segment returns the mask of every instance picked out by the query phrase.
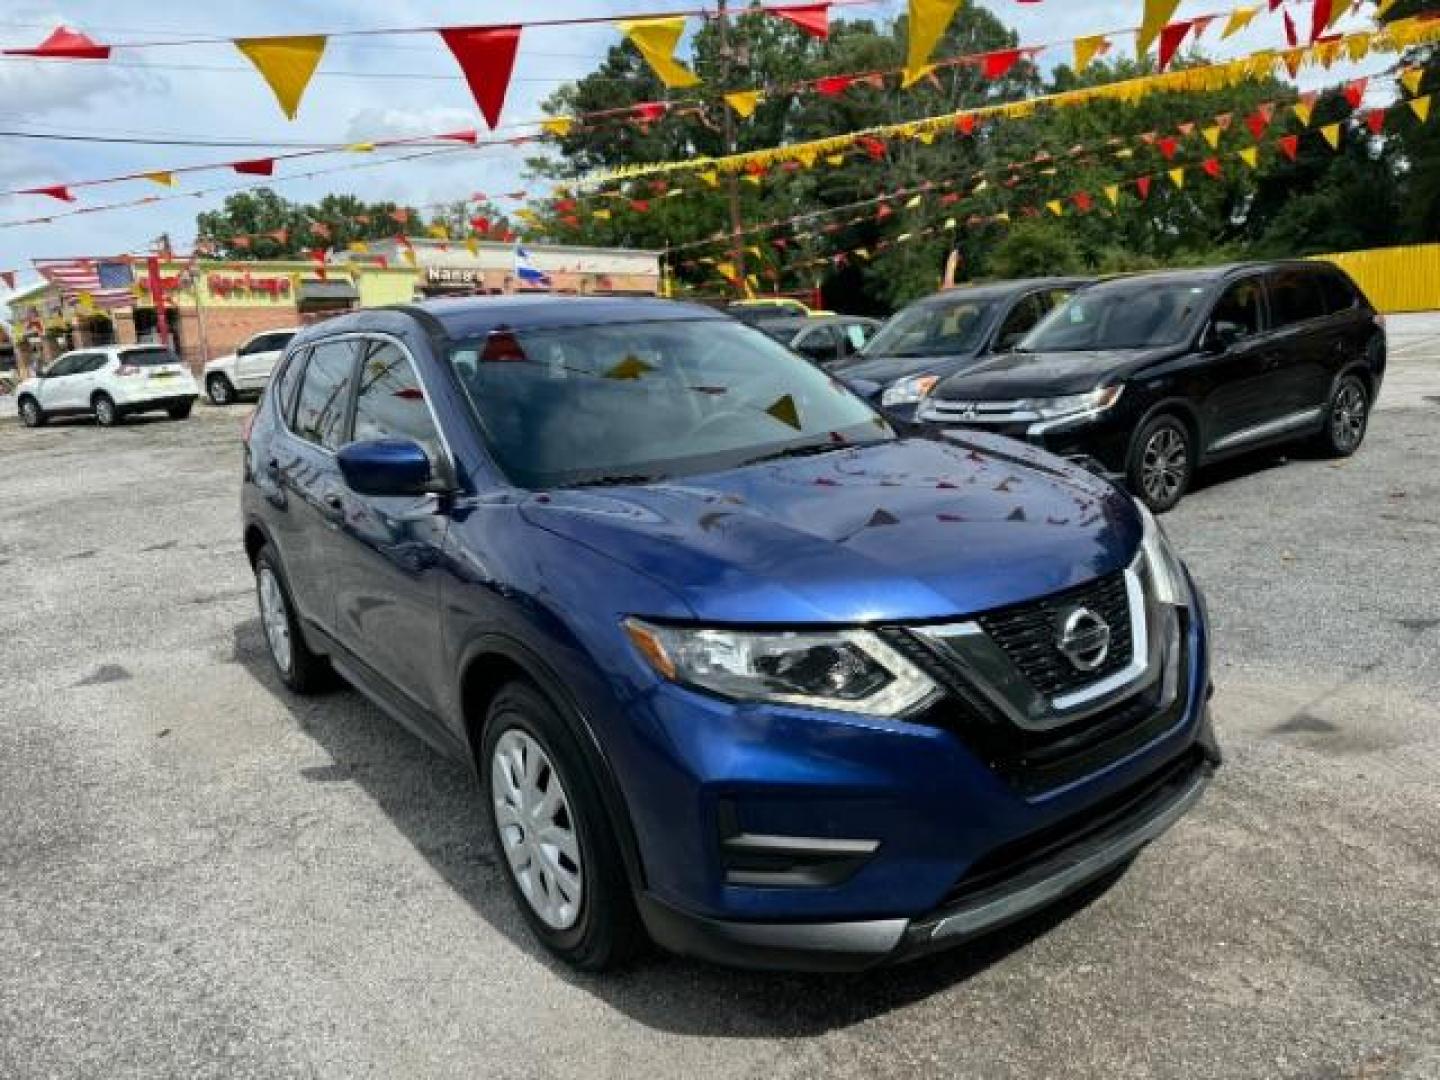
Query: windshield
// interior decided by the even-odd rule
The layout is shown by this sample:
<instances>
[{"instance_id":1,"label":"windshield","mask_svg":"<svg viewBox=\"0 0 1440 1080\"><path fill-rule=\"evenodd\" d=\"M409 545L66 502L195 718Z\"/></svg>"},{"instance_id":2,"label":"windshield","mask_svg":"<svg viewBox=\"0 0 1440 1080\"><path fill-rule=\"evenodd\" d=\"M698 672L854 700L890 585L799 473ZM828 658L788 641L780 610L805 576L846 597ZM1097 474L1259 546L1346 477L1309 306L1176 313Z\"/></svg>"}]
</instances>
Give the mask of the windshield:
<instances>
[{"instance_id":1,"label":"windshield","mask_svg":"<svg viewBox=\"0 0 1440 1080\"><path fill-rule=\"evenodd\" d=\"M1190 282L1158 282L1153 280L1133 279L1094 286L1077 294L1050 314L1019 344L1022 352L1058 352L1146 348L1177 344L1185 338L1203 306L1209 288Z\"/></svg>"},{"instance_id":2,"label":"windshield","mask_svg":"<svg viewBox=\"0 0 1440 1080\"><path fill-rule=\"evenodd\" d=\"M766 457L813 452L895 438L887 423L839 383L761 333L728 319L583 326L529 331L500 330L454 347L450 357L498 466L520 487L541 488L593 483L642 482L736 466Z\"/></svg>"},{"instance_id":3,"label":"windshield","mask_svg":"<svg viewBox=\"0 0 1440 1080\"><path fill-rule=\"evenodd\" d=\"M886 356L913 357L972 354L978 350L995 305L994 301L957 298L949 300L931 300L905 308L884 325L859 354L871 358Z\"/></svg>"}]
</instances>

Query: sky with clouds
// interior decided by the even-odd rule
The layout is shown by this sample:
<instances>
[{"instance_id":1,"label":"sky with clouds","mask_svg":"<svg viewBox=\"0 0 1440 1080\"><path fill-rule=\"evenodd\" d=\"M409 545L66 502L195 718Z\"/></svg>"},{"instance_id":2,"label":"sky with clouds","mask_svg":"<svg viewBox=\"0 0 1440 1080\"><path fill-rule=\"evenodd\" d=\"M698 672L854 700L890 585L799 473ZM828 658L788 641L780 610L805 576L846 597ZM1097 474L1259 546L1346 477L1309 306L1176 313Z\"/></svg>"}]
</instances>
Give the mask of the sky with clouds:
<instances>
[{"instance_id":1,"label":"sky with clouds","mask_svg":"<svg viewBox=\"0 0 1440 1080\"><path fill-rule=\"evenodd\" d=\"M285 120L265 84L230 45L204 45L116 52L109 64L0 58L0 132L178 139L238 139L268 146L305 142L336 143L483 126L467 89L438 36L418 35L333 39L294 123ZM495 23L517 18L515 0L289 0L285 3L220 4L181 0L66 0L61 4L7 0L0 9L0 46L23 47L39 43L56 25L70 25L110 44L192 36L251 36L350 29ZM218 206L224 195L192 197L185 190L233 186L247 179L221 171L184 177L172 193L143 180L80 190L81 205L179 193L184 196L137 208L58 219L48 224L6 228L4 223L72 208L43 197L0 195L0 270L19 270L22 283L33 279L30 258L138 253L163 232L183 246L193 239L195 214ZM273 186L288 198L310 201L332 191L419 204L522 188L524 149L489 147L310 179L284 180L285 175L343 163L338 155L279 167ZM265 149L216 149L50 141L0 134L0 190L265 155ZM602 25L528 30L523 37L503 120L514 122L539 116L539 102L564 82L583 75L619 36L615 27ZM1029 42L1054 41L1137 24L1142 0L980 0ZM675 10L701 6L686 0L549 0L522 9L546 19ZM1228 53L1280 44L1277 23L1261 15L1254 28L1225 45ZM893 17L903 10L903 0L836 9L831 17ZM1184 0L1180 17L1228 9L1240 0ZM401 77L354 77L354 71Z\"/></svg>"}]
</instances>

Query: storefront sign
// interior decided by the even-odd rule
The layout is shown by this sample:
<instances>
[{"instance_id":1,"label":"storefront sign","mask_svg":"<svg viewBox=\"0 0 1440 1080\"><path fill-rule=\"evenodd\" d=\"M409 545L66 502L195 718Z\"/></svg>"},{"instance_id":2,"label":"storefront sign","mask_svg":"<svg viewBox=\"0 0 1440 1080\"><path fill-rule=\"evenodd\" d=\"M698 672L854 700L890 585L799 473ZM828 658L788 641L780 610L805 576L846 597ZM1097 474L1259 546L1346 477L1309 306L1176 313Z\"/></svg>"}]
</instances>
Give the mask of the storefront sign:
<instances>
[{"instance_id":1,"label":"storefront sign","mask_svg":"<svg viewBox=\"0 0 1440 1080\"><path fill-rule=\"evenodd\" d=\"M426 283L433 286L465 287L483 284L484 279L482 270L468 269L430 266L426 270Z\"/></svg>"},{"instance_id":2,"label":"storefront sign","mask_svg":"<svg viewBox=\"0 0 1440 1080\"><path fill-rule=\"evenodd\" d=\"M291 277L286 275L257 276L247 272L241 275L209 274L205 275L206 288L210 294L225 299L247 295L261 294L273 300L290 296L292 288Z\"/></svg>"}]
</instances>

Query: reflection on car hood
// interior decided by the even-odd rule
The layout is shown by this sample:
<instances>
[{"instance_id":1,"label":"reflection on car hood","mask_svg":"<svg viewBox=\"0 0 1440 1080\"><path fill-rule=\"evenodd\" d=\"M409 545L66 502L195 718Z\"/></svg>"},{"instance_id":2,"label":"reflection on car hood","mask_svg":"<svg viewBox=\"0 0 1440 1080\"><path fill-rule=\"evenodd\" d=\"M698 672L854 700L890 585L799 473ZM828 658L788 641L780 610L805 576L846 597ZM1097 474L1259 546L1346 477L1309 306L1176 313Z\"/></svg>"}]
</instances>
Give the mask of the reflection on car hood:
<instances>
[{"instance_id":1,"label":"reflection on car hood","mask_svg":"<svg viewBox=\"0 0 1440 1080\"><path fill-rule=\"evenodd\" d=\"M831 368L830 373L850 385L858 381L875 383L883 387L907 377L926 374L935 374L942 377L953 374L974 363L977 359L971 353L957 356L900 357L859 355L849 362Z\"/></svg>"},{"instance_id":2,"label":"reflection on car hood","mask_svg":"<svg viewBox=\"0 0 1440 1080\"><path fill-rule=\"evenodd\" d=\"M947 378L935 388L932 396L944 400L1011 400L1030 397L1049 397L1088 392L1151 363L1183 351L1179 346L1147 349L1045 353L1010 353L988 357L977 365Z\"/></svg>"},{"instance_id":3,"label":"reflection on car hood","mask_svg":"<svg viewBox=\"0 0 1440 1080\"><path fill-rule=\"evenodd\" d=\"M743 623L855 623L952 618L1049 594L1122 567L1132 559L1140 539L1140 523L1129 498L1085 471L1011 440L967 432L947 440L907 440L648 485L604 490L564 489L531 496L522 509L529 522L592 547L669 586L702 621Z\"/></svg>"}]
</instances>

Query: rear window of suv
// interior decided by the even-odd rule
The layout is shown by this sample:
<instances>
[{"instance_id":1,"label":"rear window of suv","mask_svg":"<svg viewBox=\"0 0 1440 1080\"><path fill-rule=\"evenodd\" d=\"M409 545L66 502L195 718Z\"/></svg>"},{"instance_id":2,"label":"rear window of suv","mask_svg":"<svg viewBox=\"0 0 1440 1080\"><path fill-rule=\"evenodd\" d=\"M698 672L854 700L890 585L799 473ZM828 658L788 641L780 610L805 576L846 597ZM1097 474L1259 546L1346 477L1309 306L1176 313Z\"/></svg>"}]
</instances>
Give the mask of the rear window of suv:
<instances>
[{"instance_id":1,"label":"rear window of suv","mask_svg":"<svg viewBox=\"0 0 1440 1080\"><path fill-rule=\"evenodd\" d=\"M179 365L182 361L170 350L161 347L132 349L122 352L119 357L121 364L137 367L155 367L169 365Z\"/></svg>"},{"instance_id":2,"label":"rear window of suv","mask_svg":"<svg viewBox=\"0 0 1440 1080\"><path fill-rule=\"evenodd\" d=\"M1318 272L1307 269L1292 269L1278 272L1268 280L1273 321L1277 328L1322 318L1328 313L1326 297L1321 286L1321 276Z\"/></svg>"}]
</instances>

